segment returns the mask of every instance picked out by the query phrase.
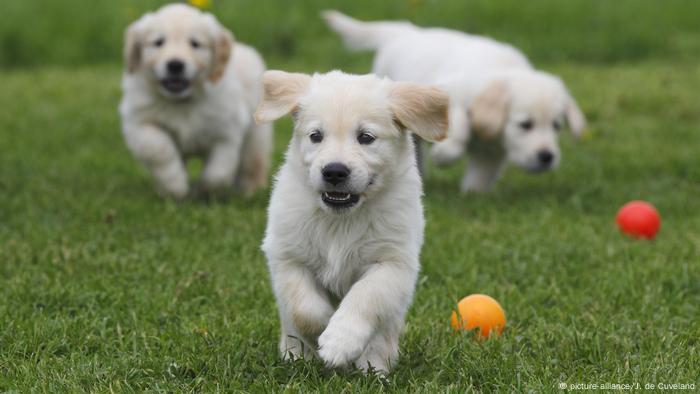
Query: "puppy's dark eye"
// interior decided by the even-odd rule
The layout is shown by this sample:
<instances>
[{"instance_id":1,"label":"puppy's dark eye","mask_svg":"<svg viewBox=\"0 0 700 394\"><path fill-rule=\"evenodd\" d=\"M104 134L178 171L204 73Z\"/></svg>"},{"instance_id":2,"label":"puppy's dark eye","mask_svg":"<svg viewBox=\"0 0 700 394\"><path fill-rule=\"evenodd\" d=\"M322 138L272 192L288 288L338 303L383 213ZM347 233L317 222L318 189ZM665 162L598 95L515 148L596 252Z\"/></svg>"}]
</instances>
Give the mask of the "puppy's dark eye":
<instances>
[{"instance_id":1,"label":"puppy's dark eye","mask_svg":"<svg viewBox=\"0 0 700 394\"><path fill-rule=\"evenodd\" d=\"M191 39L190 42L191 47L196 49L201 47L201 43L198 41L194 39Z\"/></svg>"},{"instance_id":2,"label":"puppy's dark eye","mask_svg":"<svg viewBox=\"0 0 700 394\"><path fill-rule=\"evenodd\" d=\"M562 126L562 124L558 121L554 121L552 125L553 127L557 132L561 130Z\"/></svg>"},{"instance_id":3,"label":"puppy's dark eye","mask_svg":"<svg viewBox=\"0 0 700 394\"><path fill-rule=\"evenodd\" d=\"M153 45L156 47L162 47L164 45L165 41L165 39L163 38L159 38L153 42Z\"/></svg>"},{"instance_id":4,"label":"puppy's dark eye","mask_svg":"<svg viewBox=\"0 0 700 394\"><path fill-rule=\"evenodd\" d=\"M373 135L367 132L359 132L361 133L357 136L357 140L360 144L367 145L372 144L376 139L377 138Z\"/></svg>"},{"instance_id":5,"label":"puppy's dark eye","mask_svg":"<svg viewBox=\"0 0 700 394\"><path fill-rule=\"evenodd\" d=\"M323 138L323 133L319 130L315 130L309 135L309 139L310 139L312 143L318 143L322 142Z\"/></svg>"},{"instance_id":6,"label":"puppy's dark eye","mask_svg":"<svg viewBox=\"0 0 700 394\"><path fill-rule=\"evenodd\" d=\"M525 131L528 131L532 129L534 125L532 120L528 119L519 123L519 127Z\"/></svg>"}]
</instances>

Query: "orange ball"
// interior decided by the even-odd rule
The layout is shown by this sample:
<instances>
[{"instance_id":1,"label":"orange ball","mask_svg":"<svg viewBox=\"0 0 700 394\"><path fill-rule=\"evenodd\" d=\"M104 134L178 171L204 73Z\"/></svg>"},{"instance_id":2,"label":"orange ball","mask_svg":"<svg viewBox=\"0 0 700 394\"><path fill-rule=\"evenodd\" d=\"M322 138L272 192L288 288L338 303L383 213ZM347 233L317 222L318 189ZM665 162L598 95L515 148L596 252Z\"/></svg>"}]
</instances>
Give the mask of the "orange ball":
<instances>
[{"instance_id":1,"label":"orange ball","mask_svg":"<svg viewBox=\"0 0 700 394\"><path fill-rule=\"evenodd\" d=\"M624 205L617 214L616 221L619 227L623 232L636 238L654 239L660 228L660 215L653 205L643 201L633 201Z\"/></svg>"},{"instance_id":2,"label":"orange ball","mask_svg":"<svg viewBox=\"0 0 700 394\"><path fill-rule=\"evenodd\" d=\"M506 324L505 312L497 301L490 296L479 294L473 294L462 299L458 304L459 317L457 311L453 311L451 319L451 326L456 330L464 329L469 330L479 327L479 332L482 337L488 338L492 330L500 336ZM461 323L459 318L461 315Z\"/></svg>"}]
</instances>

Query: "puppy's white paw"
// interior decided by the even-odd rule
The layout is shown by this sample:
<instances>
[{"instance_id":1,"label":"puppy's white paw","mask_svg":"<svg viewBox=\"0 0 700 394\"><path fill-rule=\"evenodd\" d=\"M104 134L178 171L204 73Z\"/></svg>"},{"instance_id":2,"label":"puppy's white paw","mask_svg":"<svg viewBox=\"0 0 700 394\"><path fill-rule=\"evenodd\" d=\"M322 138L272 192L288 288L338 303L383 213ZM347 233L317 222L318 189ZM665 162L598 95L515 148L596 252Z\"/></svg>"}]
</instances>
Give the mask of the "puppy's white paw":
<instances>
[{"instance_id":1,"label":"puppy's white paw","mask_svg":"<svg viewBox=\"0 0 700 394\"><path fill-rule=\"evenodd\" d=\"M178 200L184 199L189 192L189 185L187 173L185 171L177 160L172 160L161 165L152 165L151 170L156 179L158 192L164 197L169 197Z\"/></svg>"},{"instance_id":2,"label":"puppy's white paw","mask_svg":"<svg viewBox=\"0 0 700 394\"><path fill-rule=\"evenodd\" d=\"M202 175L202 185L205 191L212 193L216 193L223 192L227 190L233 186L233 177L226 172L208 171Z\"/></svg>"},{"instance_id":3,"label":"puppy's white paw","mask_svg":"<svg viewBox=\"0 0 700 394\"><path fill-rule=\"evenodd\" d=\"M361 356L367 344L366 336L362 334L361 330L345 325L343 326L330 324L318 339L319 349L318 353L321 358L328 366L335 367L342 367L350 365Z\"/></svg>"},{"instance_id":4,"label":"puppy's white paw","mask_svg":"<svg viewBox=\"0 0 700 394\"><path fill-rule=\"evenodd\" d=\"M291 336L283 335L279 346L280 354L283 360L290 361L304 358L309 359L316 357L312 346L305 344L301 339Z\"/></svg>"},{"instance_id":5,"label":"puppy's white paw","mask_svg":"<svg viewBox=\"0 0 700 394\"><path fill-rule=\"evenodd\" d=\"M461 193L465 195L468 194L475 194L486 193L490 191L491 187L489 184L476 182L477 181L470 181L468 182L462 182L460 189Z\"/></svg>"},{"instance_id":6,"label":"puppy's white paw","mask_svg":"<svg viewBox=\"0 0 700 394\"><path fill-rule=\"evenodd\" d=\"M459 144L449 140L447 140L434 144L431 149L431 155L434 162L438 165L443 166L451 164L459 159L464 153L464 148Z\"/></svg>"},{"instance_id":7,"label":"puppy's white paw","mask_svg":"<svg viewBox=\"0 0 700 394\"><path fill-rule=\"evenodd\" d=\"M176 200L183 200L188 195L189 191L189 186L186 178L183 177L183 179L177 179L171 180L167 182L162 182L159 184L158 191L161 196L167 198L172 198Z\"/></svg>"}]
</instances>

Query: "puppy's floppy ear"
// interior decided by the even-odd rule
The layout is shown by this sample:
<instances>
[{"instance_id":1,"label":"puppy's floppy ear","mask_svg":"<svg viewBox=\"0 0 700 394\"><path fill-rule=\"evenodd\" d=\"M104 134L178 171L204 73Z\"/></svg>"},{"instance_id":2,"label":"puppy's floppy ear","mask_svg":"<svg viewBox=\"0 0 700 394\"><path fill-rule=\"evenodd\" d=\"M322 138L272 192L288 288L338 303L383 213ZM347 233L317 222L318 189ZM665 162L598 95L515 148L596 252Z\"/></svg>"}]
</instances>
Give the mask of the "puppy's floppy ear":
<instances>
[{"instance_id":1,"label":"puppy's floppy ear","mask_svg":"<svg viewBox=\"0 0 700 394\"><path fill-rule=\"evenodd\" d=\"M212 49L213 51L212 64L209 76L210 81L217 82L224 74L232 53L234 42L233 34L227 29L222 26L219 22L215 20L213 16L207 15L210 16L215 27L214 30L213 44Z\"/></svg>"},{"instance_id":2,"label":"puppy's floppy ear","mask_svg":"<svg viewBox=\"0 0 700 394\"><path fill-rule=\"evenodd\" d=\"M133 23L126 29L124 36L124 59L127 72L132 73L136 72L141 63L141 51L142 47L141 38L141 33L143 22L148 16L148 14Z\"/></svg>"},{"instance_id":3,"label":"puppy's floppy ear","mask_svg":"<svg viewBox=\"0 0 700 394\"><path fill-rule=\"evenodd\" d=\"M407 129L428 141L440 141L446 137L448 126L448 118L449 98L447 94L436 87L404 82L394 82L390 94L390 108L397 122L402 128Z\"/></svg>"},{"instance_id":4,"label":"puppy's floppy ear","mask_svg":"<svg viewBox=\"0 0 700 394\"><path fill-rule=\"evenodd\" d=\"M492 139L498 137L504 129L510 104L511 98L507 82L504 80L496 80L489 83L485 89L474 99L468 111L472 127L476 134L485 139Z\"/></svg>"},{"instance_id":5,"label":"puppy's floppy ear","mask_svg":"<svg viewBox=\"0 0 700 394\"><path fill-rule=\"evenodd\" d=\"M566 120L573 135L577 137L581 136L586 127L586 118L571 95L569 94L567 97L567 101L565 111Z\"/></svg>"},{"instance_id":6,"label":"puppy's floppy ear","mask_svg":"<svg viewBox=\"0 0 700 394\"><path fill-rule=\"evenodd\" d=\"M312 79L309 75L298 73L291 73L275 70L265 71L262 78L263 88L263 98L257 109L255 116L256 123L265 123L273 121L292 112L297 107L299 99L307 90Z\"/></svg>"}]
</instances>

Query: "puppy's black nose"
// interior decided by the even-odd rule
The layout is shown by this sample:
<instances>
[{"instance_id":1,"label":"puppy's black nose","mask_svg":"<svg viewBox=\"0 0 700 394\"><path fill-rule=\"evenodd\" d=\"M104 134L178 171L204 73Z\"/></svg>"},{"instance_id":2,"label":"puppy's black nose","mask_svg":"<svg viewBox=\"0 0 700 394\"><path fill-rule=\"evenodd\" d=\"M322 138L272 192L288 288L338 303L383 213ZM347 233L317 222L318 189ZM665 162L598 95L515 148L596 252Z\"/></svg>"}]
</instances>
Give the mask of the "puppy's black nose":
<instances>
[{"instance_id":1,"label":"puppy's black nose","mask_svg":"<svg viewBox=\"0 0 700 394\"><path fill-rule=\"evenodd\" d=\"M331 185L336 186L346 181L349 176L351 172L348 167L341 163L330 163L323 168L321 172L323 176L324 181L331 184Z\"/></svg>"},{"instance_id":2,"label":"puppy's black nose","mask_svg":"<svg viewBox=\"0 0 700 394\"><path fill-rule=\"evenodd\" d=\"M166 65L168 73L174 75L180 75L184 71L185 65L183 61L175 59L176 60L172 60L168 61Z\"/></svg>"},{"instance_id":3,"label":"puppy's black nose","mask_svg":"<svg viewBox=\"0 0 700 394\"><path fill-rule=\"evenodd\" d=\"M538 158L541 163L547 165L551 164L554 158L554 154L551 152L547 150L543 150L539 152L538 153Z\"/></svg>"}]
</instances>

